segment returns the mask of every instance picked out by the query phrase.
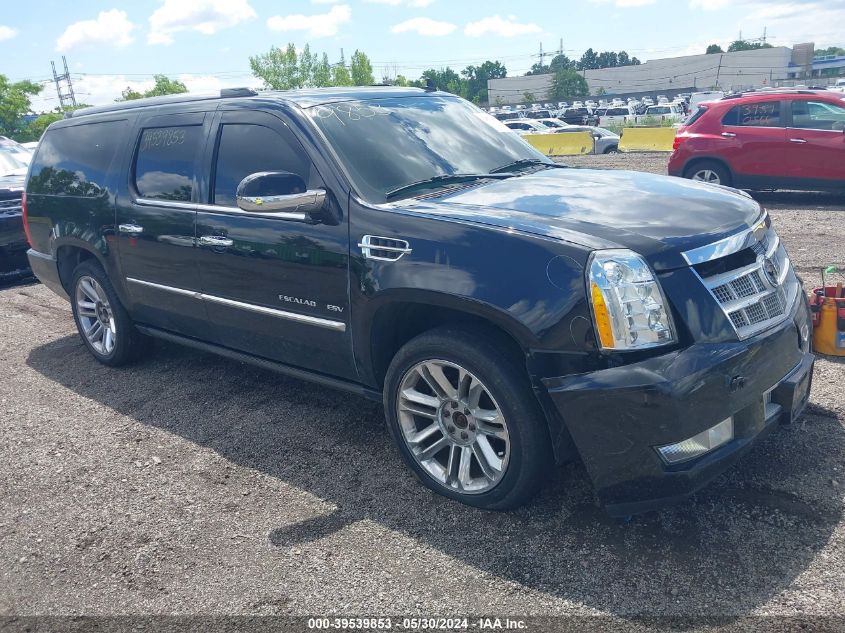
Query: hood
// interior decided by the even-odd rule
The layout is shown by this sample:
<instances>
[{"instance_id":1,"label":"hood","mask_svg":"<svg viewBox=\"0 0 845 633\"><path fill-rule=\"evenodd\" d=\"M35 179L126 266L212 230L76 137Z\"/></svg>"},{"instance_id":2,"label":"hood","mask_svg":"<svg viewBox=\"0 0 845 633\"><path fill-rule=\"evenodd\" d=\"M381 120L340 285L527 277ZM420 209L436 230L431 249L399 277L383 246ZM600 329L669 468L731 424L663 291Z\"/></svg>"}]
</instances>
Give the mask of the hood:
<instances>
[{"instance_id":1,"label":"hood","mask_svg":"<svg viewBox=\"0 0 845 633\"><path fill-rule=\"evenodd\" d=\"M579 244L589 249L628 248L644 256L655 269L665 270L687 266L681 254L685 251L714 242L751 226L761 216L760 206L748 196L736 190L678 178L627 171L572 169L548 169L536 173L493 182L434 199L404 201L403 207L423 213L512 229Z\"/></svg>"}]
</instances>

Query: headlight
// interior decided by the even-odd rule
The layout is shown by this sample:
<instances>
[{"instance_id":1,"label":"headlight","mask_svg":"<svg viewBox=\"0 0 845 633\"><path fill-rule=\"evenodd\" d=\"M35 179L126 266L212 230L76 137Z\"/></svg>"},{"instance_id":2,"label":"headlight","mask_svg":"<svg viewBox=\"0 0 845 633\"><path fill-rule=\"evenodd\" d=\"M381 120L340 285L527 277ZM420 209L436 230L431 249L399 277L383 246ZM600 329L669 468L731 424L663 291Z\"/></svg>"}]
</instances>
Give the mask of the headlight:
<instances>
[{"instance_id":1,"label":"headlight","mask_svg":"<svg viewBox=\"0 0 845 633\"><path fill-rule=\"evenodd\" d=\"M623 350L636 350L673 343L676 339L670 312L661 288L647 263L637 254L626 249L594 251L588 265L587 280L594 322L602 349Z\"/></svg>"}]
</instances>

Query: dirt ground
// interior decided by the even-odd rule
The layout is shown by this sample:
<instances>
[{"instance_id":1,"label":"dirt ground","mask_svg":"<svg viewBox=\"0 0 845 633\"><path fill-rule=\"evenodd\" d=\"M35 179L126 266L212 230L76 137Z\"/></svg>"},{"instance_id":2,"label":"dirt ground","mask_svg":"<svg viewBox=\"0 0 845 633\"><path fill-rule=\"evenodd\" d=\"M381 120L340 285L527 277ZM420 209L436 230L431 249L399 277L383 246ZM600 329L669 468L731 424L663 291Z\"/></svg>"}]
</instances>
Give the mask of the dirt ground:
<instances>
[{"instance_id":1,"label":"dirt ground","mask_svg":"<svg viewBox=\"0 0 845 633\"><path fill-rule=\"evenodd\" d=\"M537 502L512 513L486 513L447 501L417 484L390 444L378 404L174 345L158 344L149 359L123 370L98 366L77 337L68 304L39 284L21 284L0 289L0 616L84 614L421 615L601 615L615 617L614 629L633 625L630 619L641 615L794 616L845 615L845 359L818 358L810 404L802 422L779 430L738 464L687 503L624 522L610 519L597 507L583 466L577 462L557 469ZM845 196L786 192L757 195L770 211L800 275L814 284L822 264L845 261ZM573 166L665 171L666 154L565 158Z\"/></svg>"}]
</instances>

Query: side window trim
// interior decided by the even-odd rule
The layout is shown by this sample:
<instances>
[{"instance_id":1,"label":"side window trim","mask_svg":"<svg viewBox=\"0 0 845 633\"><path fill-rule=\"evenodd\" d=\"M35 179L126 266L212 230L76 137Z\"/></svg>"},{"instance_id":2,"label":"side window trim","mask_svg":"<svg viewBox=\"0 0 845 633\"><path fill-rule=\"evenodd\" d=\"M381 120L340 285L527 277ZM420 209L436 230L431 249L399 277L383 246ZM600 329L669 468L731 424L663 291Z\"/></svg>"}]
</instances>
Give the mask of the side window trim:
<instances>
[{"instance_id":1,"label":"side window trim","mask_svg":"<svg viewBox=\"0 0 845 633\"><path fill-rule=\"evenodd\" d=\"M252 125L266 128L280 135L283 141L291 145L286 137L290 138L297 145L290 148L300 150L309 167L312 181L315 175L320 182L325 183L316 165L306 149L305 144L300 140L286 121L275 112L253 111L245 111L241 109L221 109L215 116L209 136L206 153L209 160L205 168L208 178L207 186L203 190L205 202L201 205L201 210L231 214L244 214L250 217L281 218L280 213L261 213L244 211L236 206L214 204L219 156L224 127L228 125Z\"/></svg>"}]
</instances>

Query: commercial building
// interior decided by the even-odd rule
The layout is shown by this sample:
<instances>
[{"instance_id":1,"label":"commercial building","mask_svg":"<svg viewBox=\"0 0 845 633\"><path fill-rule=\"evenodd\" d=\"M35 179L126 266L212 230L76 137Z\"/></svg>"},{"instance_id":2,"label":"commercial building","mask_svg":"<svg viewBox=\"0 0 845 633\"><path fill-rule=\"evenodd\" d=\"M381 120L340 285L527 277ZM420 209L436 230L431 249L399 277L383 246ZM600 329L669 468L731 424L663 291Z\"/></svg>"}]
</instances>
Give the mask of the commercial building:
<instances>
[{"instance_id":1,"label":"commercial building","mask_svg":"<svg viewBox=\"0 0 845 633\"><path fill-rule=\"evenodd\" d=\"M813 60L813 44L804 44L793 47L775 47L729 53L706 54L650 60L640 65L582 71L592 95L603 94L622 97L664 94L670 97L682 92L691 92L713 89L728 91L779 85L783 83L818 77L816 64L835 65L828 60ZM488 85L490 105L524 103L527 95L541 101L547 100L552 80L551 74L489 80Z\"/></svg>"}]
</instances>

